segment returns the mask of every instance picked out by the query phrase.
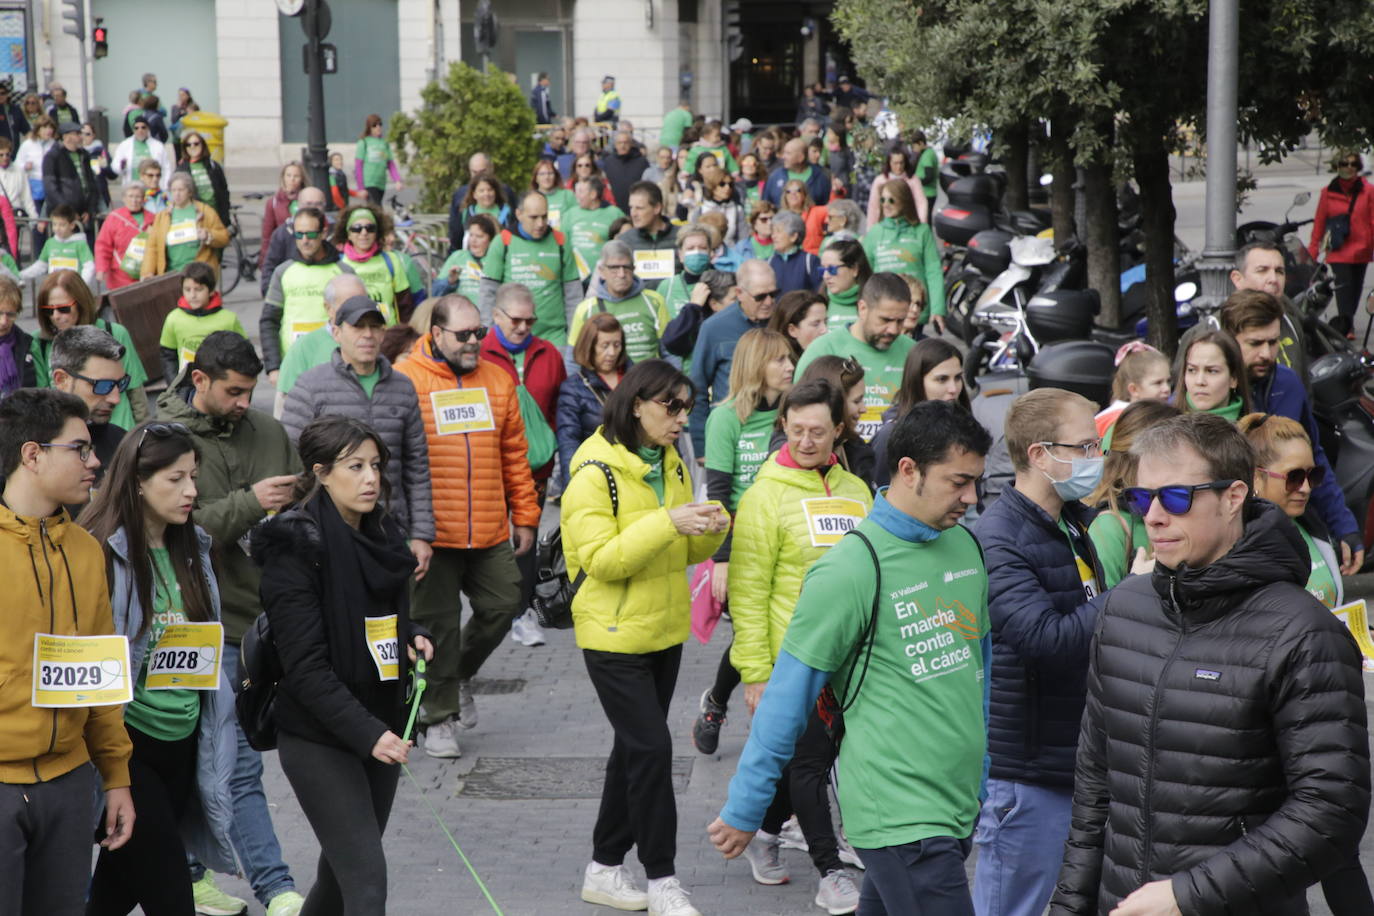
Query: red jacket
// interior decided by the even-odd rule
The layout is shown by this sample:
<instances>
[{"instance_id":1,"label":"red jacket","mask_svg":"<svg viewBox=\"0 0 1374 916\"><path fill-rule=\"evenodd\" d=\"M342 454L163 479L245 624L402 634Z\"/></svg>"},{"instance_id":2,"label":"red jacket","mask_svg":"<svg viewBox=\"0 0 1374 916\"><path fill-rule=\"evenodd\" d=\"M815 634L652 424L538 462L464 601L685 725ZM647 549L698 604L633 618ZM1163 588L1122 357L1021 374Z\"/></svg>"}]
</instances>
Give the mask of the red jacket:
<instances>
[{"instance_id":1,"label":"red jacket","mask_svg":"<svg viewBox=\"0 0 1374 916\"><path fill-rule=\"evenodd\" d=\"M525 353L523 381L513 359L501 344L493 328L481 341L481 358L503 368L515 384L523 384L539 406L551 430L556 430L556 415L558 394L567 374L562 355L556 346L535 336ZM552 458L546 465L532 470L535 481L547 480L552 475L553 463Z\"/></svg>"},{"instance_id":2,"label":"red jacket","mask_svg":"<svg viewBox=\"0 0 1374 916\"><path fill-rule=\"evenodd\" d=\"M1327 220L1334 216L1350 213L1350 233L1342 248L1328 252L1327 259L1328 263L1359 264L1374 261L1374 186L1357 176L1356 180L1361 186L1353 211L1350 211L1350 196L1340 189L1339 179L1335 179L1321 191L1314 219L1309 251L1314 259L1318 257L1325 233Z\"/></svg>"},{"instance_id":3,"label":"red jacket","mask_svg":"<svg viewBox=\"0 0 1374 916\"><path fill-rule=\"evenodd\" d=\"M130 285L136 281L121 269L120 265L129 243L142 231L126 206L109 213L96 237L94 249L96 275L106 275L108 288L115 289ZM153 214L143 210L144 229L153 224Z\"/></svg>"},{"instance_id":4,"label":"red jacket","mask_svg":"<svg viewBox=\"0 0 1374 916\"><path fill-rule=\"evenodd\" d=\"M290 206L293 201L288 197L284 191L279 189L273 196L266 201L264 211L261 236L262 240L270 240L275 229L289 220L290 216ZM259 253L258 262L258 267L261 271L264 264L269 245L263 244Z\"/></svg>"}]
</instances>

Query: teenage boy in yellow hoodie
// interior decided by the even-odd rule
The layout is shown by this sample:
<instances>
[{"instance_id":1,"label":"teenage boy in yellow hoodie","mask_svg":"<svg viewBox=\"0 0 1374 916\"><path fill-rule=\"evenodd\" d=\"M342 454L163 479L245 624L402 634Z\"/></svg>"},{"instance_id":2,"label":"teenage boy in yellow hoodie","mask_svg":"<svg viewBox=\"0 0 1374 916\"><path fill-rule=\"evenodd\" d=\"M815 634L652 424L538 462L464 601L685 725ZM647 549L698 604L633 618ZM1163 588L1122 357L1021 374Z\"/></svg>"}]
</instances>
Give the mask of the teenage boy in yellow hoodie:
<instances>
[{"instance_id":1,"label":"teenage boy in yellow hoodie","mask_svg":"<svg viewBox=\"0 0 1374 916\"><path fill-rule=\"evenodd\" d=\"M0 471L5 479L0 514L0 581L6 582L5 612L0 622L0 726L0 913L43 913L52 916L81 916L89 880L92 827L96 822L92 762L104 789L103 846L117 849L131 838L134 820L129 771L131 744L122 720L122 705L78 705L55 708L34 706L42 679L34 671L36 633L62 637L110 635L114 630L102 551L95 539L72 521L62 506L85 503L99 463L92 450L85 403L73 395L54 390L20 389L0 403Z\"/></svg>"}]
</instances>

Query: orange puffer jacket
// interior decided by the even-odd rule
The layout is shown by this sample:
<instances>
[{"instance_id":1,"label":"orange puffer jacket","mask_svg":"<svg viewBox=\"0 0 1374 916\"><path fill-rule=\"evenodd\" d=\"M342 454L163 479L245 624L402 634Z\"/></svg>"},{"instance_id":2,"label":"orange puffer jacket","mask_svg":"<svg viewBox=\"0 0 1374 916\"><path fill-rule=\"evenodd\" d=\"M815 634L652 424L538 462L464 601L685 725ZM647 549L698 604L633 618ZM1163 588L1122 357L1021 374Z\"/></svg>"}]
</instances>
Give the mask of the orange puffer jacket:
<instances>
[{"instance_id":1,"label":"orange puffer jacket","mask_svg":"<svg viewBox=\"0 0 1374 916\"><path fill-rule=\"evenodd\" d=\"M394 368L412 381L417 393L428 442L437 547L468 549L488 548L510 538L508 516L517 526L537 528L541 516L526 453L527 444L514 383L502 368L482 359L476 370L458 378L443 360L434 356L430 337L426 334Z\"/></svg>"}]
</instances>

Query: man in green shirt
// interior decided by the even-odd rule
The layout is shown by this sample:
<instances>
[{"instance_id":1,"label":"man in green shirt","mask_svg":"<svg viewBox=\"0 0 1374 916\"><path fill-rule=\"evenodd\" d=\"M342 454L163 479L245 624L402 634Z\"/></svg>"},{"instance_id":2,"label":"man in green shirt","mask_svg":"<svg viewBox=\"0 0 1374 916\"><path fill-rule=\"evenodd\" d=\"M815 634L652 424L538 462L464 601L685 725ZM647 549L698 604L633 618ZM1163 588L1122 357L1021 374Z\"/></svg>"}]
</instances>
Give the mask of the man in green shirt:
<instances>
[{"instance_id":1,"label":"man in green shirt","mask_svg":"<svg viewBox=\"0 0 1374 916\"><path fill-rule=\"evenodd\" d=\"M625 217L625 213L617 206L604 204L604 182L598 176L579 180L573 186L578 207L562 215L562 229L571 249L580 279L585 282L591 277L600 255L601 248L609 238L609 227L614 221Z\"/></svg>"},{"instance_id":2,"label":"man in green shirt","mask_svg":"<svg viewBox=\"0 0 1374 916\"><path fill-rule=\"evenodd\" d=\"M636 276L632 252L626 244L618 240L610 240L603 247L597 269L597 275L590 288L590 295L579 304L573 314L569 337L576 342L583 326L590 316L599 312L611 313L620 323L625 335L626 353L634 363L657 357L660 350L659 341L670 319L663 297L655 291L646 288L644 282Z\"/></svg>"},{"instance_id":3,"label":"man in green shirt","mask_svg":"<svg viewBox=\"0 0 1374 916\"><path fill-rule=\"evenodd\" d=\"M857 306L859 319L845 328L833 330L812 342L805 350L797 366L796 374L799 379L809 364L822 354L853 358L864 368L865 409L859 423L859 431L865 441L870 441L882 424L882 415L892 403L900 387L905 358L916 342L902 333L902 323L910 306L910 290L904 279L895 273L874 273L863 287Z\"/></svg>"},{"instance_id":4,"label":"man in green shirt","mask_svg":"<svg viewBox=\"0 0 1374 916\"><path fill-rule=\"evenodd\" d=\"M843 713L843 741L838 750L838 787L846 834L866 868L860 908L870 912L972 914L964 862L971 850L986 748L988 643L987 574L976 540L958 521L977 500L976 486L991 439L970 413L949 402L918 403L894 428L889 458L892 486L877 497L871 514L810 568L720 816L707 828L712 842L729 859L742 852L761 823L779 778L822 688L829 684Z\"/></svg>"},{"instance_id":5,"label":"man in green shirt","mask_svg":"<svg viewBox=\"0 0 1374 916\"><path fill-rule=\"evenodd\" d=\"M527 190L522 196L516 211L518 221L516 231L503 231L493 240L483 263L480 309L484 324L490 324L496 292L503 282L521 283L531 290L536 303L536 323L533 333L557 346L568 344L568 318L583 295L577 267L561 232L550 229L547 199L538 190Z\"/></svg>"},{"instance_id":6,"label":"man in green shirt","mask_svg":"<svg viewBox=\"0 0 1374 916\"><path fill-rule=\"evenodd\" d=\"M924 195L928 203L927 212L933 215L935 211L936 200L939 189L939 166L937 153L928 145L928 139L923 131L917 130L912 138L912 152L916 157L915 176L921 184Z\"/></svg>"},{"instance_id":7,"label":"man in green shirt","mask_svg":"<svg viewBox=\"0 0 1374 916\"><path fill-rule=\"evenodd\" d=\"M297 339L286 354L278 370L268 376L277 388L279 401L275 414L280 418L280 402L291 389L300 375L312 368L329 362L337 344L329 325L333 321L339 305L351 297L367 295L366 287L360 278L351 273L340 273L331 278L324 286L323 297L329 323L322 326Z\"/></svg>"},{"instance_id":8,"label":"man in green shirt","mask_svg":"<svg viewBox=\"0 0 1374 916\"><path fill-rule=\"evenodd\" d=\"M660 143L676 150L681 144L683 133L692 123L693 117L688 101L684 98L678 106L665 115L660 133Z\"/></svg>"}]
</instances>

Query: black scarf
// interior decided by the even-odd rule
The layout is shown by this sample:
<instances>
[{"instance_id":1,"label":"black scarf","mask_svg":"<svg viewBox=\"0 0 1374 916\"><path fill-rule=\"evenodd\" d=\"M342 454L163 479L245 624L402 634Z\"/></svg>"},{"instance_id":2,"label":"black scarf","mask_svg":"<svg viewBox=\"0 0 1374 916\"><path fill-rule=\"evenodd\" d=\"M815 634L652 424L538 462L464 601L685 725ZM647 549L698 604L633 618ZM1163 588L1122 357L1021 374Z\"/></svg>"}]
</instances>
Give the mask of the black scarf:
<instances>
[{"instance_id":1,"label":"black scarf","mask_svg":"<svg viewBox=\"0 0 1374 916\"><path fill-rule=\"evenodd\" d=\"M346 684L361 685L378 683L377 668L366 642L364 618L397 615L398 648L404 649L408 642L409 630L407 581L416 563L397 524L379 509L364 515L359 529L352 528L342 518L327 491L322 488L300 510L314 521L320 534L323 554L323 625L333 669ZM399 685L404 683L408 673L408 655L400 651Z\"/></svg>"}]
</instances>

